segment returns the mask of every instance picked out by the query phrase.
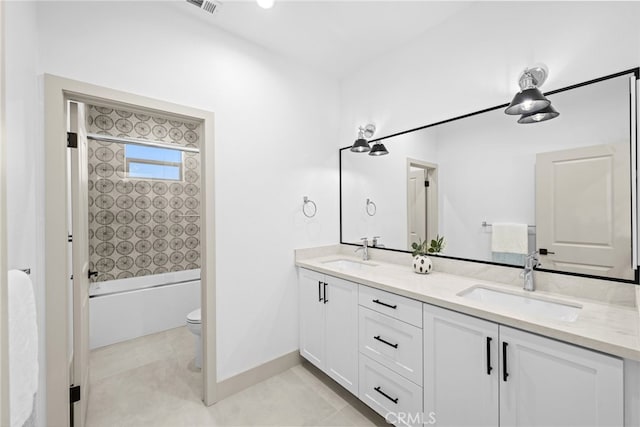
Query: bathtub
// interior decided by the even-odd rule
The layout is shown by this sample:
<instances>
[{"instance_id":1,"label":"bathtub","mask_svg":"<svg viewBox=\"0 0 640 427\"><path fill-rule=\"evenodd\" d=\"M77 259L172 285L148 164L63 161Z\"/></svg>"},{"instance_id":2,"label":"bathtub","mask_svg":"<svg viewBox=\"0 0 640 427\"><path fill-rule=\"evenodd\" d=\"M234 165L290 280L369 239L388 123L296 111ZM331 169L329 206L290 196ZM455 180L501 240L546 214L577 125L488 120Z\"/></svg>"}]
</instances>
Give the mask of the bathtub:
<instances>
[{"instance_id":1,"label":"bathtub","mask_svg":"<svg viewBox=\"0 0 640 427\"><path fill-rule=\"evenodd\" d=\"M187 313L200 307L200 269L154 275L92 283L90 287L90 330L89 337L91 349L104 346L185 325Z\"/></svg>"}]
</instances>

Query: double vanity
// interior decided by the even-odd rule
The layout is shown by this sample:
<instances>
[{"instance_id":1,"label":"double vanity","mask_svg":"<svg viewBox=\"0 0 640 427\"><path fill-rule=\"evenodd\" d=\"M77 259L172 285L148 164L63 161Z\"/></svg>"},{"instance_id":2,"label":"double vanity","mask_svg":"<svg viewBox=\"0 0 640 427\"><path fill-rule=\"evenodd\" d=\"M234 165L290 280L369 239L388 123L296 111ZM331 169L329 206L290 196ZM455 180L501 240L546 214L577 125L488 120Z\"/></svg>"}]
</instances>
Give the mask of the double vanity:
<instances>
[{"instance_id":1,"label":"double vanity","mask_svg":"<svg viewBox=\"0 0 640 427\"><path fill-rule=\"evenodd\" d=\"M352 246L340 245L335 247L297 251L296 264L299 268L300 322L300 354L394 425L553 426L577 425L620 426L638 424L640 405L640 318L637 304L617 305L541 291L527 292L515 286L433 271L429 276L413 273L408 254L384 255L385 250L368 262L355 259Z\"/></svg>"}]
</instances>

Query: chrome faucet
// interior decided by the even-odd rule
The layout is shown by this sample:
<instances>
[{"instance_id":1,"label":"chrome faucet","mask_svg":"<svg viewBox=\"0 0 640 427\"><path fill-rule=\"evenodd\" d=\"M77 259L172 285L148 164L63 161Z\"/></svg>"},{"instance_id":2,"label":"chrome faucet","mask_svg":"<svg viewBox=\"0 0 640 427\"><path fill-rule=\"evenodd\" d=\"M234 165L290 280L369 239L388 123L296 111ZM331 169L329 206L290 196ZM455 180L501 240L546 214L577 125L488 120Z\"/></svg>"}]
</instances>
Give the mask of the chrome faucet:
<instances>
[{"instance_id":1,"label":"chrome faucet","mask_svg":"<svg viewBox=\"0 0 640 427\"><path fill-rule=\"evenodd\" d=\"M381 238L381 236L374 236L373 238L372 247L377 248L384 248L385 246L381 244L379 245L377 240Z\"/></svg>"},{"instance_id":2,"label":"chrome faucet","mask_svg":"<svg viewBox=\"0 0 640 427\"><path fill-rule=\"evenodd\" d=\"M520 277L524 279L523 288L526 291L534 292L535 288L534 277L534 267L538 265L537 251L528 254L525 261L525 265L523 270L520 274Z\"/></svg>"},{"instance_id":3,"label":"chrome faucet","mask_svg":"<svg viewBox=\"0 0 640 427\"><path fill-rule=\"evenodd\" d=\"M369 259L368 248L368 238L365 237L360 239L363 241L363 246L359 247L354 251L357 252L360 250L362 250L363 251L362 256L362 260L365 261Z\"/></svg>"}]
</instances>

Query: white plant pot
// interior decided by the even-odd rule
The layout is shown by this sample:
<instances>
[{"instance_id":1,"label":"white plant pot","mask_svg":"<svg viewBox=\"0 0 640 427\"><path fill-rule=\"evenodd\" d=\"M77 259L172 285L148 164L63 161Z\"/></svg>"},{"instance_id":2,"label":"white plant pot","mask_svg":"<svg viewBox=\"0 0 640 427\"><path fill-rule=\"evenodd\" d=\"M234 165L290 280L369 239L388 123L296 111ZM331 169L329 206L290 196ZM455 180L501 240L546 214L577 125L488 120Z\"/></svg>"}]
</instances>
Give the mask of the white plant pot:
<instances>
[{"instance_id":1,"label":"white plant pot","mask_svg":"<svg viewBox=\"0 0 640 427\"><path fill-rule=\"evenodd\" d=\"M413 259L413 268L416 273L421 274L426 274L432 271L433 265L431 260L428 256L424 255L416 255Z\"/></svg>"}]
</instances>

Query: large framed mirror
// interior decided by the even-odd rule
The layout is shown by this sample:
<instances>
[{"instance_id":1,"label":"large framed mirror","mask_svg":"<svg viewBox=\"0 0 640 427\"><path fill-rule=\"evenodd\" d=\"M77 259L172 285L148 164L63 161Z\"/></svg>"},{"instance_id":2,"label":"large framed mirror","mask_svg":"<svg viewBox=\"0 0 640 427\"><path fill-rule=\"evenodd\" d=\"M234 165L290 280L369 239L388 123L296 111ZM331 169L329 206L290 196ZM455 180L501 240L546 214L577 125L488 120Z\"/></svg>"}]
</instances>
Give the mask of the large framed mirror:
<instances>
[{"instance_id":1,"label":"large framed mirror","mask_svg":"<svg viewBox=\"0 0 640 427\"><path fill-rule=\"evenodd\" d=\"M503 112L505 105L381 138L389 151L388 155L377 157L351 152L348 147L340 149L341 223L341 243L359 244L362 237L381 236L376 240L383 249L410 251L412 242L444 236L445 247L436 256L521 267L528 252L540 251L538 269L637 283L636 226L636 82L640 73L634 69L546 93L560 115L556 119L533 124L521 124ZM517 251L503 251L502 241L509 238L510 227L526 231Z\"/></svg>"}]
</instances>

